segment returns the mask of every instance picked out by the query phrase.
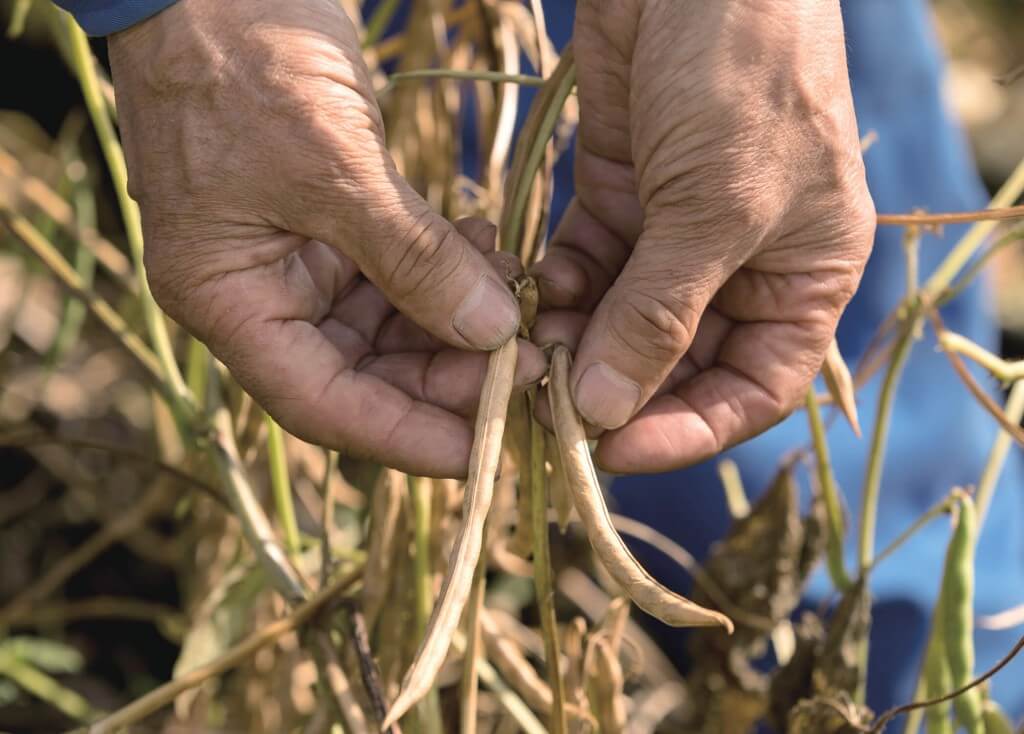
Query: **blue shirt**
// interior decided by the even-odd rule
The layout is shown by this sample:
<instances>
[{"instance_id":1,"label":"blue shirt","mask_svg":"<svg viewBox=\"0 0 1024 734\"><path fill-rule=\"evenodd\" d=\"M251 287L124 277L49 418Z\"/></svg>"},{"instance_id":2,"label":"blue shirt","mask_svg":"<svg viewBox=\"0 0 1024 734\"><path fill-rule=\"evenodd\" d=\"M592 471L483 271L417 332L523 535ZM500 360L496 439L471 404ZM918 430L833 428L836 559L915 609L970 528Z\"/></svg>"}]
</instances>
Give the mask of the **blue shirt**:
<instances>
[{"instance_id":1,"label":"blue shirt","mask_svg":"<svg viewBox=\"0 0 1024 734\"><path fill-rule=\"evenodd\" d=\"M939 90L943 67L925 0L857 0L843 3L852 85L862 133L874 129L879 139L866 155L869 184L879 212L904 212L920 207L935 211L977 209L987 202L962 134L944 107ZM878 537L881 548L954 486L976 484L996 431L995 423L970 397L928 336L915 346L898 393L884 469ZM936 520L876 570L871 582L875 605L869 678L869 703L877 711L911 699L949 534L948 521ZM620 510L671 536L700 557L730 522L712 462L670 474L620 478L612 491ZM1007 464L984 529L977 557L977 613L993 613L1024 601L1024 463L1019 452L1013 452ZM880 228L862 285L839 326L838 341L848 361L855 365L879 323L901 299L904 289L904 265L899 228ZM800 412L767 433L728 452L739 465L746 486L753 495L767 487L782 455L808 442L806 416ZM109 34L157 13L174 0L59 0L92 35ZM847 546L850 568L868 443L857 439L843 422L835 422L829 434L836 474L852 513ZM948 327L995 351L999 336L983 283L979 281L943 311ZM1016 716L1024 715L1024 658L1019 658L993 680L993 694ZM991 666L1014 644L1018 632L977 631L978 671ZM679 567L637 543L635 553L664 583L683 591L690 583ZM928 276L965 229L949 226L943 238L925 237L920 254L922 276ZM573 3L548 0L549 30L560 47L571 35ZM572 197L571 155L557 167L556 216ZM877 378L859 394L861 423L871 430L880 386ZM683 634L663 627L655 633L676 660L684 657ZM811 604L830 591L823 572L810 585ZM474 171L470 131L467 135L467 171Z\"/></svg>"}]
</instances>

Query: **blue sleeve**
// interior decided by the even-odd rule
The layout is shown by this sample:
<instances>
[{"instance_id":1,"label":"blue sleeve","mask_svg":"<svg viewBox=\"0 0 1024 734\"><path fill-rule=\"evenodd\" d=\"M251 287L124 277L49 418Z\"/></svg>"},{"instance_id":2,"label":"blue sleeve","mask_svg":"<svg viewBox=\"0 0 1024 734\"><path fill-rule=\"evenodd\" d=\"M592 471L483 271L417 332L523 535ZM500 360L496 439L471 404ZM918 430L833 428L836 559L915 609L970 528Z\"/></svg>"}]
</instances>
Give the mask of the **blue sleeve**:
<instances>
[{"instance_id":1,"label":"blue sleeve","mask_svg":"<svg viewBox=\"0 0 1024 734\"><path fill-rule=\"evenodd\" d=\"M174 3L177 0L55 0L56 4L71 13L82 28L91 36L104 36L123 30L152 16Z\"/></svg>"}]
</instances>

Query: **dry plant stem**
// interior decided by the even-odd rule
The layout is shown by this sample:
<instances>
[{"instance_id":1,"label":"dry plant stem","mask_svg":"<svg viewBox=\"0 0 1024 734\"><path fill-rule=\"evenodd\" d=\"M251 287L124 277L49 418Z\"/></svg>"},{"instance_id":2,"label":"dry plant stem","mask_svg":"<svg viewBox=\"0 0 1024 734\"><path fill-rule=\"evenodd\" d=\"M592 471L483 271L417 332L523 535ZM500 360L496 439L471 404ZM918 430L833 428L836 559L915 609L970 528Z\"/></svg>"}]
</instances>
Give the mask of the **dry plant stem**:
<instances>
[{"instance_id":1,"label":"dry plant stem","mask_svg":"<svg viewBox=\"0 0 1024 734\"><path fill-rule=\"evenodd\" d=\"M274 536L272 528L244 473L235 440L230 413L224 405L214 405L212 413L211 427L216 437L210 453L236 515L241 522L244 533L276 589L290 604L298 603L307 596L301 580Z\"/></svg>"},{"instance_id":2,"label":"dry plant stem","mask_svg":"<svg viewBox=\"0 0 1024 734\"><path fill-rule=\"evenodd\" d=\"M895 226L920 226L971 223L985 221L999 221L1020 218L1024 217L1024 206L1018 206L998 208L994 207L986 210L946 213L918 213L896 214L878 214L877 219L878 225Z\"/></svg>"},{"instance_id":3,"label":"dry plant stem","mask_svg":"<svg viewBox=\"0 0 1024 734\"><path fill-rule=\"evenodd\" d=\"M93 228L82 228L71 205L42 180L25 171L18 161L0 146L0 176L18 181L18 193L63 230L66 235L77 240L95 256L97 261L114 276L114 281L128 292L134 294L137 290L137 283L134 279L131 263L114 244L104 238ZM0 202L0 207L14 211L6 202Z\"/></svg>"},{"instance_id":4,"label":"dry plant stem","mask_svg":"<svg viewBox=\"0 0 1024 734\"><path fill-rule=\"evenodd\" d=\"M549 388L552 415L559 448L576 509L586 530L588 538L598 557L615 580L640 608L671 626L721 626L731 633L734 625L725 615L704 608L672 592L651 577L635 558L617 532L609 515L593 465L583 426L572 400L569 385L570 357L567 349L560 346L554 350Z\"/></svg>"},{"instance_id":5,"label":"dry plant stem","mask_svg":"<svg viewBox=\"0 0 1024 734\"><path fill-rule=\"evenodd\" d=\"M443 79L469 81L476 81L538 87L544 86L545 80L541 77L523 74L510 74L494 71L427 68L396 72L388 76L388 84L375 94L379 98L390 92L398 84L411 81L429 79Z\"/></svg>"},{"instance_id":6,"label":"dry plant stem","mask_svg":"<svg viewBox=\"0 0 1024 734\"><path fill-rule=\"evenodd\" d=\"M501 705L516 722L525 734L545 734L546 730L530 709L517 694L502 678L496 669L485 659L479 659L478 664L478 673L481 683L487 687L495 696ZM453 638L453 645L458 652L464 652L466 644L464 637L460 634L456 634Z\"/></svg>"},{"instance_id":7,"label":"dry plant stem","mask_svg":"<svg viewBox=\"0 0 1024 734\"><path fill-rule=\"evenodd\" d=\"M845 592L853 586L847 573L844 561L843 540L845 529L838 489L833 472L825 428L812 386L808 391L806 404L815 455L818 480L825 505L828 524L828 532L826 550L828 572L833 583L838 590Z\"/></svg>"},{"instance_id":8,"label":"dry plant stem","mask_svg":"<svg viewBox=\"0 0 1024 734\"><path fill-rule=\"evenodd\" d=\"M685 685L677 681L666 681L651 691L642 699L638 701L625 728L625 734L654 734L661 722L673 712L686 704L688 695Z\"/></svg>"},{"instance_id":9,"label":"dry plant stem","mask_svg":"<svg viewBox=\"0 0 1024 734\"><path fill-rule=\"evenodd\" d=\"M983 526L994 492L1003 469L1012 440L1011 436L1005 431L1001 431L996 438L990 451L989 456L978 483L975 499L977 505L979 529ZM1006 403L1004 412L1007 420L1018 426L1024 416L1024 381L1016 383L1011 390Z\"/></svg>"},{"instance_id":10,"label":"dry plant stem","mask_svg":"<svg viewBox=\"0 0 1024 734\"><path fill-rule=\"evenodd\" d=\"M354 734L369 734L371 729L353 691L351 684L340 662L329 631L325 626L318 625L309 631L312 642L312 652L317 664L320 684L330 698L331 705L335 710L335 715L344 725L345 731Z\"/></svg>"},{"instance_id":11,"label":"dry plant stem","mask_svg":"<svg viewBox=\"0 0 1024 734\"><path fill-rule=\"evenodd\" d=\"M139 364L151 380L158 386L164 386L164 377L160 361L151 349L134 333L116 310L93 291L87 288L77 273L60 253L24 216L2 209L0 217L6 228L34 254L57 278L70 293L84 302L89 310Z\"/></svg>"},{"instance_id":12,"label":"dry plant stem","mask_svg":"<svg viewBox=\"0 0 1024 734\"><path fill-rule=\"evenodd\" d=\"M34 605L30 608L25 608L22 616L12 617L4 616L0 626L9 625L13 627L46 627L52 625L87 619L117 619L150 622L175 627L182 627L186 624L183 615L175 608L160 604L143 601L137 599L107 596L96 596L89 598L43 605Z\"/></svg>"},{"instance_id":13,"label":"dry plant stem","mask_svg":"<svg viewBox=\"0 0 1024 734\"><path fill-rule=\"evenodd\" d=\"M572 496L568 486L564 469L558 449L555 441L547 440L545 444L545 453L547 461L551 467L551 471L548 483L550 500L554 510L559 530L562 534L566 533L571 517L572 509Z\"/></svg>"},{"instance_id":14,"label":"dry plant stem","mask_svg":"<svg viewBox=\"0 0 1024 734\"><path fill-rule=\"evenodd\" d=\"M626 716L625 703L623 699L624 676L617 652L609 641L603 638L592 639L592 644L587 657L589 665L585 664L586 686L591 707L602 734L620 734L624 728Z\"/></svg>"},{"instance_id":15,"label":"dry plant stem","mask_svg":"<svg viewBox=\"0 0 1024 734\"><path fill-rule=\"evenodd\" d=\"M961 335L950 331L944 330L938 333L939 346L947 352L953 352L964 356L983 367L1004 383L1012 383L1024 378L1024 360L1014 361L1005 360L990 352L974 342Z\"/></svg>"},{"instance_id":16,"label":"dry plant stem","mask_svg":"<svg viewBox=\"0 0 1024 734\"><path fill-rule=\"evenodd\" d=\"M434 591L430 529L432 513L432 488L428 479L408 477L408 483L413 509L414 561L413 565L415 593L415 629L417 636L422 638L426 632L434 602ZM443 727L441 717L439 693L435 685L431 684L430 688L419 702L420 728L427 734L441 734Z\"/></svg>"},{"instance_id":17,"label":"dry plant stem","mask_svg":"<svg viewBox=\"0 0 1024 734\"><path fill-rule=\"evenodd\" d=\"M404 475L392 469L382 469L371 498L369 541L367 550L366 573L361 593L362 603L368 629L373 632L391 586L397 549L396 539L406 484Z\"/></svg>"},{"instance_id":18,"label":"dry plant stem","mask_svg":"<svg viewBox=\"0 0 1024 734\"><path fill-rule=\"evenodd\" d=\"M284 529L285 549L289 557L296 558L301 550L299 531L296 519L283 429L266 413L264 419L267 432L267 451L273 497L278 519Z\"/></svg>"},{"instance_id":19,"label":"dry plant stem","mask_svg":"<svg viewBox=\"0 0 1024 734\"><path fill-rule=\"evenodd\" d=\"M475 569L480 557L484 526L493 495L494 478L499 465L502 440L517 358L517 341L513 339L491 354L480 403L464 501L462 525L457 536L439 598L428 624L424 639L403 682L401 690L384 723L385 728L399 719L429 691L448 651L470 592Z\"/></svg>"},{"instance_id":20,"label":"dry plant stem","mask_svg":"<svg viewBox=\"0 0 1024 734\"><path fill-rule=\"evenodd\" d=\"M739 520L748 515L751 508L742 481L738 466L732 459L723 459L715 466L723 488L730 517L734 520Z\"/></svg>"},{"instance_id":21,"label":"dry plant stem","mask_svg":"<svg viewBox=\"0 0 1024 734\"><path fill-rule=\"evenodd\" d=\"M482 653L482 641L480 619L486 586L486 559L482 556L478 562L474 574L473 584L466 611L466 647L464 652L460 696L460 734L477 734L479 685L478 676L478 663Z\"/></svg>"},{"instance_id":22,"label":"dry plant stem","mask_svg":"<svg viewBox=\"0 0 1024 734\"><path fill-rule=\"evenodd\" d=\"M227 503L220 490L188 472L167 463L157 458L121 445L105 442L98 439L87 439L61 434L32 433L28 434L19 433L14 435L0 434L0 447L10 447L29 448L33 446L53 444L75 449L102 451L123 459L151 467L203 493L223 507L227 508Z\"/></svg>"},{"instance_id":23,"label":"dry plant stem","mask_svg":"<svg viewBox=\"0 0 1024 734\"><path fill-rule=\"evenodd\" d=\"M535 391L531 391L527 401L529 420L530 448L528 470L531 476L531 523L532 527L534 580L538 610L544 642L546 672L553 699L553 704L549 722L549 729L557 734L565 734L567 730L565 710L565 688L559 664L560 658L549 540L547 515L548 497L544 455L546 442L544 430L533 416Z\"/></svg>"},{"instance_id":24,"label":"dry plant stem","mask_svg":"<svg viewBox=\"0 0 1024 734\"><path fill-rule=\"evenodd\" d=\"M334 526L335 496L333 477L337 470L338 460L338 453L333 450L325 449L325 468L321 486L321 493L323 500L323 508L321 522L321 556L320 587L324 586L333 570L334 563L331 545L332 530Z\"/></svg>"},{"instance_id":25,"label":"dry plant stem","mask_svg":"<svg viewBox=\"0 0 1024 734\"><path fill-rule=\"evenodd\" d=\"M372 655L365 617L356 604L348 604L347 608L351 631L350 638L355 649L359 661L361 678L365 689L370 698L374 713L374 717L377 722L383 721L386 714L386 702L380 680L380 672ZM394 725L384 734L401 734L401 730L398 725Z\"/></svg>"},{"instance_id":26,"label":"dry plant stem","mask_svg":"<svg viewBox=\"0 0 1024 734\"><path fill-rule=\"evenodd\" d=\"M140 214L137 205L128 193L126 167L123 153L102 94L97 74L96 63L90 49L87 37L70 15L65 15L65 25L69 42L71 64L81 86L84 99L110 173L121 210L129 246L135 266L141 304L149 335L167 387L176 398L188 403L189 393L177 364L164 317L150 294L143 263L143 238Z\"/></svg>"},{"instance_id":27,"label":"dry plant stem","mask_svg":"<svg viewBox=\"0 0 1024 734\"><path fill-rule=\"evenodd\" d=\"M510 186L507 196L508 205L503 209L499 230L500 249L507 251L520 252L523 221L532 185L565 100L575 85L575 73L574 56L570 45L564 52L556 68L545 84L532 106L520 136L520 140L529 141L529 145L517 145L509 175Z\"/></svg>"},{"instance_id":28,"label":"dry plant stem","mask_svg":"<svg viewBox=\"0 0 1024 734\"><path fill-rule=\"evenodd\" d=\"M0 611L0 628L6 627L13 621L31 614L35 606L54 592L71 576L109 547L138 528L157 512L166 507L169 500L166 484L163 479L158 479L152 488L137 502L106 524L86 541L70 552L62 556L60 560L27 588L20 593Z\"/></svg>"},{"instance_id":29,"label":"dry plant stem","mask_svg":"<svg viewBox=\"0 0 1024 734\"><path fill-rule=\"evenodd\" d=\"M286 634L300 628L308 621L326 604L353 585L361 577L362 569L356 568L334 580L314 596L301 604L288 616L268 624L212 661L193 670L181 677L164 684L91 726L87 730L88 734L112 734L140 721L161 708L171 703L180 694L198 686L210 678L220 675L238 666L262 648L276 641Z\"/></svg>"},{"instance_id":30,"label":"dry plant stem","mask_svg":"<svg viewBox=\"0 0 1024 734\"><path fill-rule=\"evenodd\" d=\"M371 48L380 64L393 60L404 52L408 38L406 33L398 33L382 40ZM448 26L455 27L461 26L477 18L478 14L476 6L473 2L467 2L449 10L445 14L445 21ZM364 38L364 48L368 47Z\"/></svg>"}]
</instances>

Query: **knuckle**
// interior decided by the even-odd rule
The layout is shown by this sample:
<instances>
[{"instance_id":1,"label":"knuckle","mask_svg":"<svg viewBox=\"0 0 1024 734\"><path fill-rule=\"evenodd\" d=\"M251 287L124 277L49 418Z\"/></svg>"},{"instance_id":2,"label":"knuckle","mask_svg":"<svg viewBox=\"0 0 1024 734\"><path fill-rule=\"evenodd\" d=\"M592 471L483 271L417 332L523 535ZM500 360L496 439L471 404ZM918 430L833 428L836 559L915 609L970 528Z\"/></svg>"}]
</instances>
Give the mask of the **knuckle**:
<instances>
[{"instance_id":1,"label":"knuckle","mask_svg":"<svg viewBox=\"0 0 1024 734\"><path fill-rule=\"evenodd\" d=\"M449 281L461 267L465 254L457 241L455 230L444 220L431 212L418 216L406 234L385 251L381 263L383 287L394 298L404 300L424 291L435 288Z\"/></svg>"},{"instance_id":2,"label":"knuckle","mask_svg":"<svg viewBox=\"0 0 1024 734\"><path fill-rule=\"evenodd\" d=\"M617 310L617 318L613 317L610 327L614 337L627 348L634 352L659 361L675 360L683 353L692 341L691 319L695 315L692 309L679 299L672 298L663 293L634 289L623 297Z\"/></svg>"}]
</instances>

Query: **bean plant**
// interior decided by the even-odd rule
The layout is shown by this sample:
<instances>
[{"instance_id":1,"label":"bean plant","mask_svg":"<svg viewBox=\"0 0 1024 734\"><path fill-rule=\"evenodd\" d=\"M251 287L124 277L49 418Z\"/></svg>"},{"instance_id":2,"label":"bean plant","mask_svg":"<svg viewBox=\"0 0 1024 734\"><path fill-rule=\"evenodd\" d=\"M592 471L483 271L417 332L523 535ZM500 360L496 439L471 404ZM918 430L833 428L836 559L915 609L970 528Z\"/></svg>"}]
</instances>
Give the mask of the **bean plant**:
<instances>
[{"instance_id":1,"label":"bean plant","mask_svg":"<svg viewBox=\"0 0 1024 734\"><path fill-rule=\"evenodd\" d=\"M24 261L24 272L63 289L58 331L29 352L34 385L116 346L118 382L133 385L143 407L127 441L101 440L89 425L33 400L29 410L0 410L0 445L21 448L73 486L97 455L137 480L121 511L103 515L103 479L92 489L100 530L49 564L0 609L0 701L33 695L58 711L70 728L101 734L176 721L188 730L396 732L746 732L763 723L787 732L881 732L902 715L904 731L995 733L1013 730L985 687L1016 649L994 670L977 670L974 657L974 553L1006 454L1023 441L1024 369L945 329L937 311L978 275L993 252L1019 240L1024 161L982 213L882 215L879 225L905 228L908 292L853 371L834 343L822 368L822 392L809 391L804 406L812 442L781 459L776 479L752 506L729 463L720 467L734 525L701 565L674 540L610 510L567 384L572 354L556 346L544 385L515 394L516 339L490 354L466 482L408 476L290 437L244 393L208 351L161 314L146 286L140 213L128 193L111 85L82 31L61 11L37 8L43 30L80 85L86 116L72 117L56 141L43 140L22 120L0 117L0 253ZM406 29L386 36L398 3L384 1L364 25L356 2L343 2L358 25L387 126L389 146L403 174L447 217L482 216L499 223L498 247L517 256L524 270L507 276L522 309L522 336L528 338L537 310L537 286L523 272L545 252L556 164L577 122L572 46L556 53L537 3L489 0L456 6L416 0ZM893 404L908 355L929 328L969 390L1002 428L976 487L956 487L885 549L876 548L875 521L888 491L882 471ZM865 701L872 572L920 528L943 517L952 529L915 699L891 711L871 712ZM83 665L64 633L74 615L150 619L180 646L172 679L95 703L62 677ZM164 609L132 599L97 599L89 609L62 602L69 580L111 546L143 535L156 519L173 525L181 556L174 565L183 596L182 609ZM827 427L837 417L858 431L857 390L879 372L883 385L875 421L865 439L866 479L856 538L846 537L844 506L830 463ZM974 225L925 282L916 275L916 243L924 229L967 220ZM667 589L634 557L627 539L646 543L687 569L694 581L691 599ZM636 609L670 626L691 627L687 674L651 642ZM835 589L834 605L793 619L808 577L822 561ZM458 143L466 116L474 116L482 162L476 180L463 174ZM98 182L109 175L121 226L97 227ZM969 360L1012 386L1006 405L997 405L964 364ZM795 468L810 465L814 492L809 512L802 512ZM547 390L554 428L550 433L534 417L540 389ZM528 88L536 88L519 134L511 125ZM81 143L88 124L100 141L98 158ZM29 3L18 3L11 31L21 33ZM43 617L51 639L23 634ZM756 665L770 646L777 664L769 672ZM848 568L843 547L855 541L857 564Z\"/></svg>"}]
</instances>

